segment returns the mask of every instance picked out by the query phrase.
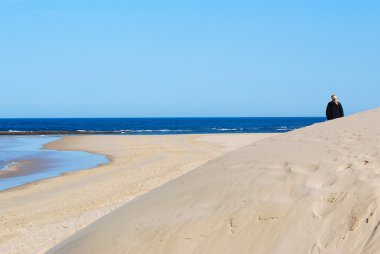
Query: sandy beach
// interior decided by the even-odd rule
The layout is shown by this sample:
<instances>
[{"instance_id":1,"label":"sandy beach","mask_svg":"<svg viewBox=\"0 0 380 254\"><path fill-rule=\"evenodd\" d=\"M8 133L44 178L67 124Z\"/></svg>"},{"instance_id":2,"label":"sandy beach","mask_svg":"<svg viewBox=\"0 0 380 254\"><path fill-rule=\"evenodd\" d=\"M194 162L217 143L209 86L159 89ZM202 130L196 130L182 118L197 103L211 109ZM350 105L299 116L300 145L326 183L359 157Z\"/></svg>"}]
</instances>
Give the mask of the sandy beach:
<instances>
[{"instance_id":1,"label":"sandy beach","mask_svg":"<svg viewBox=\"0 0 380 254\"><path fill-rule=\"evenodd\" d=\"M380 215L379 211L380 201L380 108L371 111L311 126L257 142L226 154L137 198L82 230L52 249L50 253L216 253L360 253L379 253L380 245Z\"/></svg>"},{"instance_id":2,"label":"sandy beach","mask_svg":"<svg viewBox=\"0 0 380 254\"><path fill-rule=\"evenodd\" d=\"M69 173L62 176L36 182L8 190L0 192L0 253L43 253L79 230L88 225L140 195L146 193L159 186L186 173L199 166L225 153L250 144L258 140L272 136L274 134L246 134L218 135L174 135L152 136L115 136L109 135L67 136L61 140L47 144L46 149L69 150L82 150L107 155L112 162L96 168Z\"/></svg>"}]
</instances>

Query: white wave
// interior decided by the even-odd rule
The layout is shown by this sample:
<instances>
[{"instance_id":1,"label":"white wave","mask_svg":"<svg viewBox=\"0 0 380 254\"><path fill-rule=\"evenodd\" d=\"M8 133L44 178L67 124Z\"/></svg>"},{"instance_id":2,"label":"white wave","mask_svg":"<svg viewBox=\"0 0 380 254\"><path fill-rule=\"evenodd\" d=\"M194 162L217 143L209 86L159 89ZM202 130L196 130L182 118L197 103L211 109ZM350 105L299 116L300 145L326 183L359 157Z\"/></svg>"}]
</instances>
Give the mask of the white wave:
<instances>
[{"instance_id":1,"label":"white wave","mask_svg":"<svg viewBox=\"0 0 380 254\"><path fill-rule=\"evenodd\" d=\"M143 133L147 132L145 133L160 132L187 132L192 130L176 130L164 129L154 130L148 129L132 130L126 129L124 130L116 131L114 132L127 133Z\"/></svg>"},{"instance_id":2,"label":"white wave","mask_svg":"<svg viewBox=\"0 0 380 254\"><path fill-rule=\"evenodd\" d=\"M27 132L27 131L13 130L8 130L8 132L15 133L20 133Z\"/></svg>"},{"instance_id":3,"label":"white wave","mask_svg":"<svg viewBox=\"0 0 380 254\"><path fill-rule=\"evenodd\" d=\"M0 167L0 170L4 170L4 171L9 169L11 167L17 164L17 162L11 161L13 162L9 162L5 164L1 169Z\"/></svg>"},{"instance_id":4,"label":"white wave","mask_svg":"<svg viewBox=\"0 0 380 254\"><path fill-rule=\"evenodd\" d=\"M278 131L286 131L290 130L288 127L284 126L280 127L275 129Z\"/></svg>"}]
</instances>

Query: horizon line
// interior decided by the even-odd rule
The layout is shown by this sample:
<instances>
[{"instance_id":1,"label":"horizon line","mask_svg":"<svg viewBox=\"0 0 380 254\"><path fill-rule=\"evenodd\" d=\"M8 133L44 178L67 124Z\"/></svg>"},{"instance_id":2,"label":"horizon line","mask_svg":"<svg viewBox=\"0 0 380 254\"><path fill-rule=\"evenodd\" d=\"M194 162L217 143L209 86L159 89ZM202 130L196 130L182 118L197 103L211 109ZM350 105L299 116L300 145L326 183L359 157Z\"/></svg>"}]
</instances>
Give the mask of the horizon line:
<instances>
[{"instance_id":1,"label":"horizon line","mask_svg":"<svg viewBox=\"0 0 380 254\"><path fill-rule=\"evenodd\" d=\"M104 117L101 116L97 117L0 117L0 120L13 119L165 119L186 118L325 118L325 116L154 116L156 117L150 116L141 116L143 117L138 116L128 117L129 116L123 117Z\"/></svg>"}]
</instances>

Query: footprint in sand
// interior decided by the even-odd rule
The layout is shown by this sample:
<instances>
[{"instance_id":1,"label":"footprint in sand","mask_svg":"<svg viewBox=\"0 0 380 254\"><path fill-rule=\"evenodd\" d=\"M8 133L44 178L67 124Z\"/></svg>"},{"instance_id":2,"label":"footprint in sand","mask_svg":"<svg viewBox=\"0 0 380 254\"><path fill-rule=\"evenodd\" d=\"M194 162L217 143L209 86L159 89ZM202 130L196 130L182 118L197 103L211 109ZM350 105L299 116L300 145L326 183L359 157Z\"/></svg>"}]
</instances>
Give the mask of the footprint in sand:
<instances>
[{"instance_id":1,"label":"footprint in sand","mask_svg":"<svg viewBox=\"0 0 380 254\"><path fill-rule=\"evenodd\" d=\"M339 172L345 170L352 169L355 164L356 166L361 165L366 166L371 163L370 162L368 159L362 159L358 162L360 163L354 163L356 164L349 162L351 163L347 163L339 166L336 171ZM361 156L355 156L354 155L355 159L359 159L360 158L357 158Z\"/></svg>"},{"instance_id":2,"label":"footprint in sand","mask_svg":"<svg viewBox=\"0 0 380 254\"><path fill-rule=\"evenodd\" d=\"M362 172L358 175L358 179L365 182L369 181L374 182L379 182L380 178L380 172L377 171L379 170L369 169L367 170Z\"/></svg>"},{"instance_id":3,"label":"footprint in sand","mask_svg":"<svg viewBox=\"0 0 380 254\"><path fill-rule=\"evenodd\" d=\"M352 169L353 167L353 163L348 163L338 166L338 169L337 167L336 172L338 172Z\"/></svg>"},{"instance_id":4,"label":"footprint in sand","mask_svg":"<svg viewBox=\"0 0 380 254\"><path fill-rule=\"evenodd\" d=\"M326 248L322 246L319 242L320 241L317 241L312 248L310 252L312 254L319 254L325 252Z\"/></svg>"},{"instance_id":5,"label":"footprint in sand","mask_svg":"<svg viewBox=\"0 0 380 254\"><path fill-rule=\"evenodd\" d=\"M360 162L364 165L370 164L369 163L369 161L367 160L363 160Z\"/></svg>"},{"instance_id":6,"label":"footprint in sand","mask_svg":"<svg viewBox=\"0 0 380 254\"><path fill-rule=\"evenodd\" d=\"M258 175L257 179L255 179L255 182L258 178L260 182L266 184L272 184L280 181L280 182L285 178L286 174L283 170L279 169L275 170L271 169L268 169L260 168L266 170L264 171Z\"/></svg>"},{"instance_id":7,"label":"footprint in sand","mask_svg":"<svg viewBox=\"0 0 380 254\"><path fill-rule=\"evenodd\" d=\"M320 189L322 189L330 186L336 183L337 179L337 178L335 175L327 173L319 172L315 172L307 177L305 182L305 186L309 188Z\"/></svg>"},{"instance_id":8,"label":"footprint in sand","mask_svg":"<svg viewBox=\"0 0 380 254\"><path fill-rule=\"evenodd\" d=\"M332 193L326 196L326 195L316 197L313 203L313 212L315 216L315 217L320 218L324 217L331 213L331 212L335 210L335 207L341 203L347 197L348 193L344 192L338 192L336 193Z\"/></svg>"},{"instance_id":9,"label":"footprint in sand","mask_svg":"<svg viewBox=\"0 0 380 254\"><path fill-rule=\"evenodd\" d=\"M259 167L259 170L264 174L278 176L284 176L288 171L289 170L285 167L280 165L267 165L269 166Z\"/></svg>"},{"instance_id":10,"label":"footprint in sand","mask_svg":"<svg viewBox=\"0 0 380 254\"><path fill-rule=\"evenodd\" d=\"M303 166L293 165L294 166L289 166L290 171L294 173L306 174L310 174L315 172L319 169L319 165L307 165Z\"/></svg>"}]
</instances>

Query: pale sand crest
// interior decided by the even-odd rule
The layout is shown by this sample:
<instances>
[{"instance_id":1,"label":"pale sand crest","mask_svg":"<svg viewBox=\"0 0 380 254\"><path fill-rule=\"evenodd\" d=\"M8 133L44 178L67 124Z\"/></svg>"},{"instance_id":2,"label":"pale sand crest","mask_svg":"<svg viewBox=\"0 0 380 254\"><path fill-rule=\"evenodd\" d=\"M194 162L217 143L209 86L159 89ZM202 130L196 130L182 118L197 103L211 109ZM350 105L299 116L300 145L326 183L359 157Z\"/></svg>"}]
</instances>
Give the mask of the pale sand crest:
<instances>
[{"instance_id":1,"label":"pale sand crest","mask_svg":"<svg viewBox=\"0 0 380 254\"><path fill-rule=\"evenodd\" d=\"M68 136L61 140L48 144L46 148L74 150L84 150L108 155L112 159L111 163L97 168L71 173L58 177L33 183L6 191L0 192L0 253L43 253L83 227L91 223L137 196L165 183L222 154L253 142L259 139L271 136L274 134L237 134L235 135L186 135L150 136Z\"/></svg>"},{"instance_id":2,"label":"pale sand crest","mask_svg":"<svg viewBox=\"0 0 380 254\"><path fill-rule=\"evenodd\" d=\"M212 254L231 253L379 253L380 247L380 155L380 108L368 112L316 125L264 140L224 155L130 202L82 230L57 246L48 253L202 253Z\"/></svg>"}]
</instances>

